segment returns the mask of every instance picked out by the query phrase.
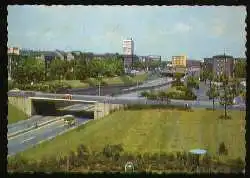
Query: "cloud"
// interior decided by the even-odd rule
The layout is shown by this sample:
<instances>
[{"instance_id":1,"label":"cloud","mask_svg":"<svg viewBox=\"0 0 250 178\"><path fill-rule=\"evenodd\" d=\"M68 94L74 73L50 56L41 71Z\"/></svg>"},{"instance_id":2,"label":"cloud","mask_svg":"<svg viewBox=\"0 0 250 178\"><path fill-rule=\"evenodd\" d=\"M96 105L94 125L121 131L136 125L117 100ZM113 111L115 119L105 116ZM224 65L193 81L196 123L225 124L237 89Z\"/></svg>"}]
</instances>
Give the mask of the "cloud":
<instances>
[{"instance_id":1,"label":"cloud","mask_svg":"<svg viewBox=\"0 0 250 178\"><path fill-rule=\"evenodd\" d=\"M177 34L183 34L187 33L191 31L193 27L190 25L185 23L179 22L180 23L176 23L174 26L170 26L166 27L166 28L165 32L164 30L160 30L160 34L166 34L170 35Z\"/></svg>"},{"instance_id":2,"label":"cloud","mask_svg":"<svg viewBox=\"0 0 250 178\"><path fill-rule=\"evenodd\" d=\"M188 32L193 28L191 26L183 23L179 23L175 25L174 30L176 32L180 33L184 33Z\"/></svg>"},{"instance_id":3,"label":"cloud","mask_svg":"<svg viewBox=\"0 0 250 178\"><path fill-rule=\"evenodd\" d=\"M227 34L227 26L229 26L225 21L221 21L223 20L217 18L217 19L212 20L211 25L211 30L212 34L216 36L216 37L224 35L226 32Z\"/></svg>"}]
</instances>

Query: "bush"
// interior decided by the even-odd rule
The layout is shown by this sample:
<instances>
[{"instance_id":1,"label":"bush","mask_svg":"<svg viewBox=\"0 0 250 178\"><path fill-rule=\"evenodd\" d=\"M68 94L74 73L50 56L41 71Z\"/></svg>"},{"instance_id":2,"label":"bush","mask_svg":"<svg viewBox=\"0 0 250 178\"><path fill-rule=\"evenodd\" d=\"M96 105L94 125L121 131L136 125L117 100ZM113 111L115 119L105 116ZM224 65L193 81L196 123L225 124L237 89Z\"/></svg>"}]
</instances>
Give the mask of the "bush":
<instances>
[{"instance_id":1,"label":"bush","mask_svg":"<svg viewBox=\"0 0 250 178\"><path fill-rule=\"evenodd\" d=\"M123 148L121 144L117 144L119 145L108 145L103 148L103 155L107 157L108 158L112 157L114 160L118 160L120 156L123 151Z\"/></svg>"},{"instance_id":2,"label":"bush","mask_svg":"<svg viewBox=\"0 0 250 178\"><path fill-rule=\"evenodd\" d=\"M227 155L228 153L228 151L226 147L224 142L221 142L219 146L218 154L219 153L221 155Z\"/></svg>"},{"instance_id":3,"label":"bush","mask_svg":"<svg viewBox=\"0 0 250 178\"><path fill-rule=\"evenodd\" d=\"M221 119L228 120L233 118L229 115L225 116L226 115L221 115L220 114L219 119Z\"/></svg>"},{"instance_id":4,"label":"bush","mask_svg":"<svg viewBox=\"0 0 250 178\"><path fill-rule=\"evenodd\" d=\"M142 91L144 92L141 92L141 96L143 97L147 97L151 94L150 93L146 91Z\"/></svg>"},{"instance_id":5,"label":"bush","mask_svg":"<svg viewBox=\"0 0 250 178\"><path fill-rule=\"evenodd\" d=\"M176 80L178 81L173 81L172 84L173 88L175 86L184 86L184 83L180 81Z\"/></svg>"},{"instance_id":6,"label":"bush","mask_svg":"<svg viewBox=\"0 0 250 178\"><path fill-rule=\"evenodd\" d=\"M186 91L186 87L184 86L176 86L176 90L185 91Z\"/></svg>"},{"instance_id":7,"label":"bush","mask_svg":"<svg viewBox=\"0 0 250 178\"><path fill-rule=\"evenodd\" d=\"M169 105L161 104L157 104L153 105L147 104L149 105L141 104L130 104L132 105L127 105L127 107L123 109L126 110L134 110L149 109L171 109L186 110L185 106L183 105L184 106L179 106L168 104Z\"/></svg>"}]
</instances>

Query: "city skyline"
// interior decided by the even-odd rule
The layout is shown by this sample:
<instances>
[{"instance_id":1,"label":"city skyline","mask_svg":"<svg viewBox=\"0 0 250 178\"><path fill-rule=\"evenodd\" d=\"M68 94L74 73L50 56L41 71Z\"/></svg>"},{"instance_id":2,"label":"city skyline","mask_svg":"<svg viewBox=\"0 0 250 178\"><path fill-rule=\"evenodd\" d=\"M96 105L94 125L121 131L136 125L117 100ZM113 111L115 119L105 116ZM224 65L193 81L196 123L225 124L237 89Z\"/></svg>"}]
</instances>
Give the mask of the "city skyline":
<instances>
[{"instance_id":1,"label":"city skyline","mask_svg":"<svg viewBox=\"0 0 250 178\"><path fill-rule=\"evenodd\" d=\"M8 45L39 50L53 50L58 49L68 51L75 50L98 53L123 53L122 44L123 40L129 38L133 38L135 51L135 55L160 55L165 59L171 59L171 56L178 55L186 55L190 58L199 59L219 54L223 54L225 49L226 54L238 57L245 57L245 44L246 40L245 23L246 10L244 6L232 7L203 7L163 6L159 7L155 6L138 7L134 6L68 6L54 6L50 7L42 6L8 6Z\"/></svg>"}]
</instances>

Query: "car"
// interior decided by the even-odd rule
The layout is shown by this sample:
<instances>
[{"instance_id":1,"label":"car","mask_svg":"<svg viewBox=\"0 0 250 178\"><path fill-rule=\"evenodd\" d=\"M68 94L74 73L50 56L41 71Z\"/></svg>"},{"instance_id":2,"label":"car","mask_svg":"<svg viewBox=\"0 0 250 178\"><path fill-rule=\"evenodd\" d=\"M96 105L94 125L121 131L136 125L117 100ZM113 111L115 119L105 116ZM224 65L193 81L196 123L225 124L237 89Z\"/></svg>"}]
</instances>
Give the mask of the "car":
<instances>
[{"instance_id":1,"label":"car","mask_svg":"<svg viewBox=\"0 0 250 178\"><path fill-rule=\"evenodd\" d=\"M72 99L72 95L70 94L65 94L63 97L63 99L66 99L71 100Z\"/></svg>"},{"instance_id":2,"label":"car","mask_svg":"<svg viewBox=\"0 0 250 178\"><path fill-rule=\"evenodd\" d=\"M64 120L64 125L68 126L72 126L76 124L76 120L74 116L72 115L65 115L62 117Z\"/></svg>"},{"instance_id":3,"label":"car","mask_svg":"<svg viewBox=\"0 0 250 178\"><path fill-rule=\"evenodd\" d=\"M20 89L16 88L13 89L9 91L12 92L17 92L22 91Z\"/></svg>"}]
</instances>

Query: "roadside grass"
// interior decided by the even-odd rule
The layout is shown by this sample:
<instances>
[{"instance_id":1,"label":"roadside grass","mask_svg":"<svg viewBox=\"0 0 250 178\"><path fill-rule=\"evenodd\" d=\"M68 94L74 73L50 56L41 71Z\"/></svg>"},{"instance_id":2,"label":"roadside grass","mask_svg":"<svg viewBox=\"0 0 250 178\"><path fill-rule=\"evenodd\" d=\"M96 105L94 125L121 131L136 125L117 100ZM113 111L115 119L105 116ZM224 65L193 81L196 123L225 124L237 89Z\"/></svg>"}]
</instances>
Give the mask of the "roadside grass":
<instances>
[{"instance_id":1,"label":"roadside grass","mask_svg":"<svg viewBox=\"0 0 250 178\"><path fill-rule=\"evenodd\" d=\"M12 104L8 103L8 124L10 124L23 120L28 119L28 117L25 113L18 109L14 106Z\"/></svg>"},{"instance_id":2,"label":"roadside grass","mask_svg":"<svg viewBox=\"0 0 250 178\"><path fill-rule=\"evenodd\" d=\"M208 153L213 156L217 155L218 148L220 143L224 142L228 150L228 156L219 156L223 162L234 158L241 157L244 161L245 157L245 129L245 112L241 111L231 111L228 113L232 116L232 120L222 120L217 118L224 112L219 110L213 111L208 111L204 109L196 109L192 112L163 109L151 109L149 110L134 110L118 111L102 119L90 121L86 124L46 142L20 153L18 154L30 160L39 160L45 157L54 155L59 156L67 155L71 150L75 151L80 144L84 145L92 151L102 151L105 145L110 144L122 144L125 152L134 153L143 153L147 152L154 153L164 152L167 153L179 151L188 151L196 148L207 149Z\"/></svg>"},{"instance_id":3,"label":"roadside grass","mask_svg":"<svg viewBox=\"0 0 250 178\"><path fill-rule=\"evenodd\" d=\"M174 92L183 93L183 91L179 90L177 90L175 86L173 87L169 87L166 91L167 93Z\"/></svg>"},{"instance_id":4,"label":"roadside grass","mask_svg":"<svg viewBox=\"0 0 250 178\"><path fill-rule=\"evenodd\" d=\"M132 77L132 81L135 82L140 81L138 82L143 82L144 81L148 78L148 74L146 73L142 74L134 75L136 76Z\"/></svg>"}]
</instances>

